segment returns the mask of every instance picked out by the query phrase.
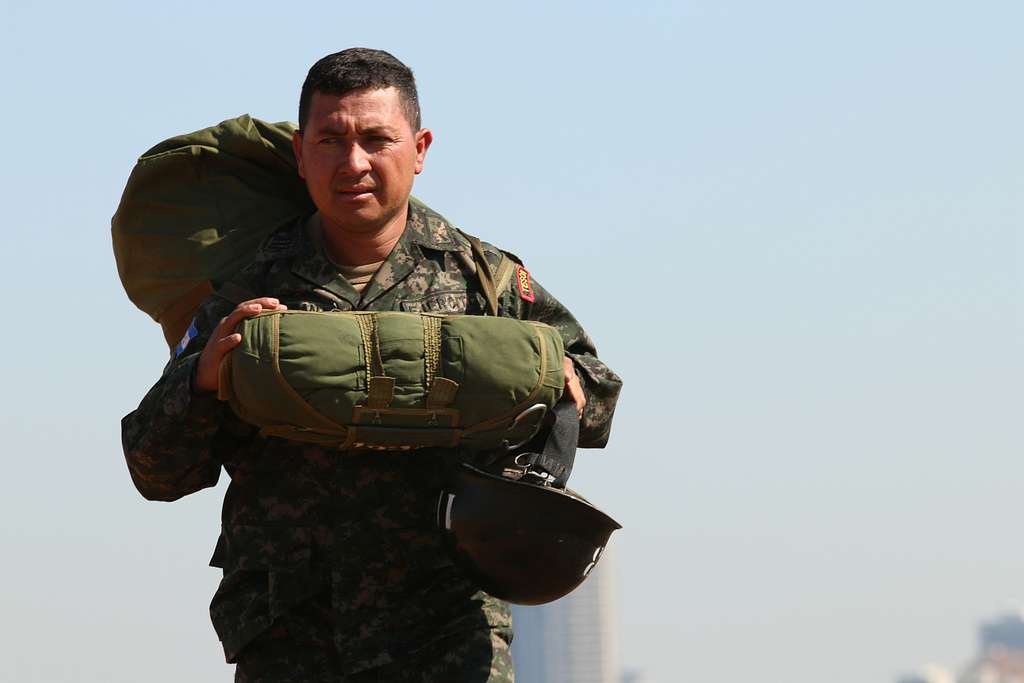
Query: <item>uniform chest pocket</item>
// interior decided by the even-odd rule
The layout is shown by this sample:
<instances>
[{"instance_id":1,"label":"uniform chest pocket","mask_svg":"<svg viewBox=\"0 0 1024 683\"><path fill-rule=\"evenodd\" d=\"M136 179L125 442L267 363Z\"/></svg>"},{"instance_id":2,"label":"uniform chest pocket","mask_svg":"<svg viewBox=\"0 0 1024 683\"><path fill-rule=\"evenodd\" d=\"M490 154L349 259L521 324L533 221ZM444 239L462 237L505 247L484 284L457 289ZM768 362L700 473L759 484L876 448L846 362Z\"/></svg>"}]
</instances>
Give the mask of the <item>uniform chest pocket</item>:
<instances>
[{"instance_id":1,"label":"uniform chest pocket","mask_svg":"<svg viewBox=\"0 0 1024 683\"><path fill-rule=\"evenodd\" d=\"M401 310L408 312L428 312L462 314L470 312L471 298L466 290L452 290L441 292L436 292L420 297L405 299L400 302ZM475 303L475 296L472 302Z\"/></svg>"}]
</instances>

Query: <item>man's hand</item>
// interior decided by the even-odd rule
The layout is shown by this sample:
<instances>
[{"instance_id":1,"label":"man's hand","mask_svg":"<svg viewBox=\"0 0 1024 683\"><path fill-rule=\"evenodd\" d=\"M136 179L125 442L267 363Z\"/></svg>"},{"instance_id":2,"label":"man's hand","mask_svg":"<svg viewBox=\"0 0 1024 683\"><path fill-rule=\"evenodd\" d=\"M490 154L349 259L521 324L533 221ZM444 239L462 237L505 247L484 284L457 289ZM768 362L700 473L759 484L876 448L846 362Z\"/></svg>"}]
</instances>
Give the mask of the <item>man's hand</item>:
<instances>
[{"instance_id":1,"label":"man's hand","mask_svg":"<svg viewBox=\"0 0 1024 683\"><path fill-rule=\"evenodd\" d=\"M563 357L563 365L565 380L565 386L566 392L576 405L578 417L582 418L584 408L586 404L586 399L580 382L576 374L572 360L568 357Z\"/></svg>"},{"instance_id":2,"label":"man's hand","mask_svg":"<svg viewBox=\"0 0 1024 683\"><path fill-rule=\"evenodd\" d=\"M194 381L194 391L198 393L207 393L216 391L218 387L218 374L220 363L224 356L241 342L241 334L234 331L239 323L264 311L276 311L287 310L287 306L280 304L277 298L264 297L247 301L240 304L227 316L223 318L213 332L198 360Z\"/></svg>"}]
</instances>

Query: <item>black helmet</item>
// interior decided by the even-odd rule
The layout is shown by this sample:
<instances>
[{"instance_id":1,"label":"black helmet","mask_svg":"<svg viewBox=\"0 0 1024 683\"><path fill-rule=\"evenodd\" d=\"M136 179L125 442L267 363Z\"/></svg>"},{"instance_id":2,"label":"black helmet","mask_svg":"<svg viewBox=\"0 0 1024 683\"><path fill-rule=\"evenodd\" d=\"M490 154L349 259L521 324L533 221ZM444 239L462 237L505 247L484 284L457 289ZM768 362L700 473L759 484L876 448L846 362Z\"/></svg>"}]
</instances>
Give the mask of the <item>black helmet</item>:
<instances>
[{"instance_id":1,"label":"black helmet","mask_svg":"<svg viewBox=\"0 0 1024 683\"><path fill-rule=\"evenodd\" d=\"M464 463L451 469L449 479L439 498L437 513L439 526L455 562L487 592L509 602L527 605L543 604L562 597L580 585L594 567L612 532L621 527L616 521L570 490L532 483L486 472Z\"/></svg>"}]
</instances>

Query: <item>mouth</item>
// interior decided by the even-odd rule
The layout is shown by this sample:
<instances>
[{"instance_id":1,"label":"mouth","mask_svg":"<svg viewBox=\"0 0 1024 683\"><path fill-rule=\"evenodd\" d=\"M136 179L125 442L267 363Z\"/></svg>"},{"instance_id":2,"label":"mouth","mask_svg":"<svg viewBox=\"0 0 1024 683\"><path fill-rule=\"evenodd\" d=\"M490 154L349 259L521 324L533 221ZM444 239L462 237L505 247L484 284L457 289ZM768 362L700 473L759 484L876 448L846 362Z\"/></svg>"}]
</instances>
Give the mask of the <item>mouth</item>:
<instances>
[{"instance_id":1,"label":"mouth","mask_svg":"<svg viewBox=\"0 0 1024 683\"><path fill-rule=\"evenodd\" d=\"M373 192L375 188L368 186L356 186L352 187L349 187L337 189L336 192L343 195L354 195L369 194Z\"/></svg>"},{"instance_id":2,"label":"mouth","mask_svg":"<svg viewBox=\"0 0 1024 683\"><path fill-rule=\"evenodd\" d=\"M346 188L340 189L335 191L336 195L343 201L365 201L371 199L373 195L374 188L361 186Z\"/></svg>"}]
</instances>

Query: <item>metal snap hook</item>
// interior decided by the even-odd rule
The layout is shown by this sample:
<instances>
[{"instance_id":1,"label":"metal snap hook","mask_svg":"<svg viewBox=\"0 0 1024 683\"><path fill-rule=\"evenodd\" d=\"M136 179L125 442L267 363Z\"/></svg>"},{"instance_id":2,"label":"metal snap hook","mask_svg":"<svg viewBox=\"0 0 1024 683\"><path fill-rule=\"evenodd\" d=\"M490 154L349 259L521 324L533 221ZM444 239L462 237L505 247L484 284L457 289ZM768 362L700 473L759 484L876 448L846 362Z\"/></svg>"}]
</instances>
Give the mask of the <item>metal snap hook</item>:
<instances>
[{"instance_id":1,"label":"metal snap hook","mask_svg":"<svg viewBox=\"0 0 1024 683\"><path fill-rule=\"evenodd\" d=\"M532 440L539 432L548 409L545 404L538 403L520 413L514 420L508 431L511 432L526 418L536 413L539 413L535 425L527 437L514 445L509 443L508 439L503 440L502 446L506 449L506 452L511 452L524 446Z\"/></svg>"}]
</instances>

